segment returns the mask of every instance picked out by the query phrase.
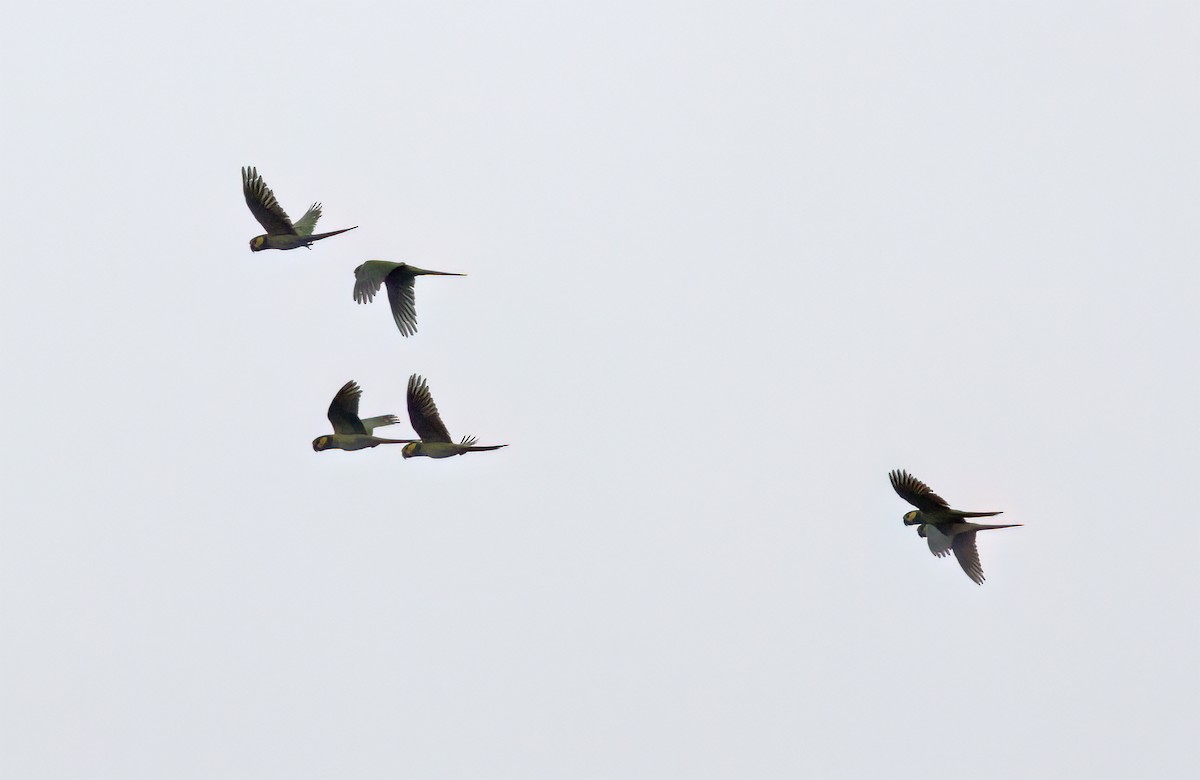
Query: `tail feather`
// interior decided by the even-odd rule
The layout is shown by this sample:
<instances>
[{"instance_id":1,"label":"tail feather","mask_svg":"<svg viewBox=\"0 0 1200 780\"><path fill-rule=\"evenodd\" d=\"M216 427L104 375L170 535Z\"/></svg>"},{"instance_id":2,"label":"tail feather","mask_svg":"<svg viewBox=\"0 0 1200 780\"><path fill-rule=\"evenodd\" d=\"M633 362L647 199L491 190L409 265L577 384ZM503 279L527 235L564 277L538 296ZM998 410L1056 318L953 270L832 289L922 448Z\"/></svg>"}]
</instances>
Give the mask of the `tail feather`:
<instances>
[{"instance_id":1,"label":"tail feather","mask_svg":"<svg viewBox=\"0 0 1200 780\"><path fill-rule=\"evenodd\" d=\"M988 530L1023 526L1023 524L982 524L970 523L965 525L970 526L972 530Z\"/></svg>"},{"instance_id":2,"label":"tail feather","mask_svg":"<svg viewBox=\"0 0 1200 780\"><path fill-rule=\"evenodd\" d=\"M357 228L359 226L354 226L350 228L342 229L329 232L311 235L306 237L309 241L314 241L344 233Z\"/></svg>"},{"instance_id":3,"label":"tail feather","mask_svg":"<svg viewBox=\"0 0 1200 780\"><path fill-rule=\"evenodd\" d=\"M505 445L476 446L477 437L471 436L464 436L460 442L460 447L462 447L464 452L474 452L495 450L509 445Z\"/></svg>"},{"instance_id":4,"label":"tail feather","mask_svg":"<svg viewBox=\"0 0 1200 780\"><path fill-rule=\"evenodd\" d=\"M977 512L959 511L958 515L965 518L988 517L995 516L1003 513L1002 511L990 512Z\"/></svg>"}]
</instances>

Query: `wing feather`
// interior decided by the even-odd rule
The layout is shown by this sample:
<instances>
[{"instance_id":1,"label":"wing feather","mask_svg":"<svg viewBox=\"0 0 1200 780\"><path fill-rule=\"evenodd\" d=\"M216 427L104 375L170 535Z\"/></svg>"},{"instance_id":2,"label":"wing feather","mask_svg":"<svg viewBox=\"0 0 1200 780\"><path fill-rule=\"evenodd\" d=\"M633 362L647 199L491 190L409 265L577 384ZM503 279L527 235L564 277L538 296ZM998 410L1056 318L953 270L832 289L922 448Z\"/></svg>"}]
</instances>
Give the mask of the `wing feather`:
<instances>
[{"instance_id":1,"label":"wing feather","mask_svg":"<svg viewBox=\"0 0 1200 780\"><path fill-rule=\"evenodd\" d=\"M400 264L379 260L369 260L359 265L354 271L356 280L353 293L354 300L360 304L372 302L390 272Z\"/></svg>"},{"instance_id":2,"label":"wing feather","mask_svg":"<svg viewBox=\"0 0 1200 780\"><path fill-rule=\"evenodd\" d=\"M300 220L295 223L294 228L297 235L306 236L312 235L316 225L322 214L322 203L313 203Z\"/></svg>"},{"instance_id":3,"label":"wing feather","mask_svg":"<svg viewBox=\"0 0 1200 780\"><path fill-rule=\"evenodd\" d=\"M268 235L297 235L297 231L286 213L279 204L272 191L265 183L254 167L242 167L242 173L244 197L249 208L256 219L266 231Z\"/></svg>"},{"instance_id":4,"label":"wing feather","mask_svg":"<svg viewBox=\"0 0 1200 780\"><path fill-rule=\"evenodd\" d=\"M394 415L384 415L363 419L362 418L361 422L367 434L372 434L375 428L387 426L399 423L399 418Z\"/></svg>"},{"instance_id":5,"label":"wing feather","mask_svg":"<svg viewBox=\"0 0 1200 780\"><path fill-rule=\"evenodd\" d=\"M928 544L930 550L935 556L942 557L950 554L950 551L953 544L953 537L943 532L935 526L927 523L923 528Z\"/></svg>"},{"instance_id":6,"label":"wing feather","mask_svg":"<svg viewBox=\"0 0 1200 780\"><path fill-rule=\"evenodd\" d=\"M923 482L902 470L894 470L888 474L892 485L899 496L920 510L934 512L940 509L948 508L947 502L935 493Z\"/></svg>"},{"instance_id":7,"label":"wing feather","mask_svg":"<svg viewBox=\"0 0 1200 780\"><path fill-rule=\"evenodd\" d=\"M401 334L407 337L416 333L415 291L415 274L411 273L405 264L379 260L368 260L355 269L354 299L361 304L373 301L381 286L386 284L391 312L395 323Z\"/></svg>"},{"instance_id":8,"label":"wing feather","mask_svg":"<svg viewBox=\"0 0 1200 780\"><path fill-rule=\"evenodd\" d=\"M359 403L362 391L355 381L351 380L344 385L335 396L329 407L327 416L336 434L367 434L368 432L358 415Z\"/></svg>"},{"instance_id":9,"label":"wing feather","mask_svg":"<svg viewBox=\"0 0 1200 780\"><path fill-rule=\"evenodd\" d=\"M423 442L452 442L450 435L441 418L435 403L428 388L426 380L415 374L410 376L407 392L407 404L411 424Z\"/></svg>"},{"instance_id":10,"label":"wing feather","mask_svg":"<svg viewBox=\"0 0 1200 780\"><path fill-rule=\"evenodd\" d=\"M976 531L968 531L957 534L953 537L953 550L960 565L964 571L976 584L981 585L985 578L977 550L976 539Z\"/></svg>"},{"instance_id":11,"label":"wing feather","mask_svg":"<svg viewBox=\"0 0 1200 780\"><path fill-rule=\"evenodd\" d=\"M415 288L415 276L407 272L403 266L399 266L386 276L385 283L388 291L389 301L395 324L403 336L409 336L416 333Z\"/></svg>"}]
</instances>

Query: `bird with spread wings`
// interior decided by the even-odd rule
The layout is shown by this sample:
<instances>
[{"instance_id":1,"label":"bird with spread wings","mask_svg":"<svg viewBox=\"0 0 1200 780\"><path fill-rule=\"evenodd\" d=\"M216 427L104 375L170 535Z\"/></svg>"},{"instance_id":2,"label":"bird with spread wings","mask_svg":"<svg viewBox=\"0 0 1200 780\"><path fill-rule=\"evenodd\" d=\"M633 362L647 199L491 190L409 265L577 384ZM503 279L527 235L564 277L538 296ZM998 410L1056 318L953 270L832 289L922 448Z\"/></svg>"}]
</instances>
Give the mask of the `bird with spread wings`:
<instances>
[{"instance_id":1,"label":"bird with spread wings","mask_svg":"<svg viewBox=\"0 0 1200 780\"><path fill-rule=\"evenodd\" d=\"M375 447L380 444L391 443L411 444L414 440L410 439L401 440L380 438L373 435L374 429L395 424L401 420L394 415L384 415L363 419L359 418L359 406L362 390L356 382L351 380L340 389L329 406L327 416L334 430L334 435L323 435L316 438L312 444L314 451L337 449L351 451Z\"/></svg>"},{"instance_id":2,"label":"bird with spread wings","mask_svg":"<svg viewBox=\"0 0 1200 780\"><path fill-rule=\"evenodd\" d=\"M293 223L276 199L272 191L253 167L242 167L243 192L247 205L255 218L267 232L250 240L250 248L255 252L268 249L291 250L302 246L310 248L313 242L355 229L358 226L317 234L312 233L322 213L321 203L314 203L299 221Z\"/></svg>"},{"instance_id":3,"label":"bird with spread wings","mask_svg":"<svg viewBox=\"0 0 1200 780\"><path fill-rule=\"evenodd\" d=\"M475 446L477 439L472 436L464 437L460 443L454 443L440 415L432 397L425 379L415 374L409 378L407 393L407 404L411 424L422 441L406 444L402 451L403 458L418 457L422 456L440 459L472 452L495 450L508 445Z\"/></svg>"},{"instance_id":4,"label":"bird with spread wings","mask_svg":"<svg viewBox=\"0 0 1200 780\"><path fill-rule=\"evenodd\" d=\"M428 275L466 276L464 274L425 270L411 265L380 260L368 260L355 269L356 280L353 292L354 300L360 304L372 302L381 286L386 286L390 305L394 321L401 334L406 337L416 332L415 281L417 276Z\"/></svg>"},{"instance_id":5,"label":"bird with spread wings","mask_svg":"<svg viewBox=\"0 0 1200 780\"><path fill-rule=\"evenodd\" d=\"M902 470L893 470L889 475L892 486L898 495L917 509L903 515L904 525L917 525L918 535L926 539L932 553L939 557L947 556L952 551L964 571L971 580L980 585L985 580L976 545L976 531L1020 526L1022 524L984 524L965 522L967 518L991 517L1003 513L998 511L986 512L972 512L953 509L926 484Z\"/></svg>"}]
</instances>

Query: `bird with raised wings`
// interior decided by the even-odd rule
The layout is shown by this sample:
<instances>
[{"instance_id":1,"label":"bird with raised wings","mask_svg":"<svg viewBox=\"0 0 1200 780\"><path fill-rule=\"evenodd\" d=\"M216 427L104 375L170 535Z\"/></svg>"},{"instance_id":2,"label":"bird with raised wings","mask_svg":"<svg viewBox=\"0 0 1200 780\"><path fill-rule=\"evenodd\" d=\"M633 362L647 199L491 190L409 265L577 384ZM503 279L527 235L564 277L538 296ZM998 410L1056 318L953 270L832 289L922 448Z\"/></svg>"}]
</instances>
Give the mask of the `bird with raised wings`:
<instances>
[{"instance_id":1,"label":"bird with raised wings","mask_svg":"<svg viewBox=\"0 0 1200 780\"><path fill-rule=\"evenodd\" d=\"M391 443L409 444L415 441L411 439L387 439L374 436L373 429L399 423L399 418L393 415L384 415L363 419L359 417L359 403L362 392L360 386L352 379L340 389L329 406L327 416L334 430L334 435L323 435L316 438L312 444L314 451L337 449L351 451L375 447L380 444Z\"/></svg>"},{"instance_id":2,"label":"bird with raised wings","mask_svg":"<svg viewBox=\"0 0 1200 780\"><path fill-rule=\"evenodd\" d=\"M311 248L312 242L353 230L358 226L317 234L312 233L322 213L321 203L314 203L299 221L293 223L276 199L272 191L253 167L242 167L243 192L247 205L255 218L267 232L250 240L250 248L255 252L267 249L292 250L301 246Z\"/></svg>"},{"instance_id":3,"label":"bird with raised wings","mask_svg":"<svg viewBox=\"0 0 1200 780\"><path fill-rule=\"evenodd\" d=\"M464 274L427 270L406 264L379 260L368 260L355 269L355 282L353 296L356 302L362 304L372 302L380 287L386 284L390 306L395 323L402 335L408 337L416 332L415 292L415 280L418 275L433 275L466 276Z\"/></svg>"},{"instance_id":4,"label":"bird with raised wings","mask_svg":"<svg viewBox=\"0 0 1200 780\"><path fill-rule=\"evenodd\" d=\"M508 445L475 446L477 439L471 436L464 437L460 443L455 444L442 420L424 378L414 374L409 379L407 391L407 404L411 424L422 441L406 444L402 451L403 458L418 457L422 456L441 459L472 452L495 450Z\"/></svg>"},{"instance_id":5,"label":"bird with raised wings","mask_svg":"<svg viewBox=\"0 0 1200 780\"><path fill-rule=\"evenodd\" d=\"M977 584L982 584L985 578L978 554L975 537L977 531L1021 526L1021 524L984 524L965 522L967 518L991 517L1003 513L998 511L984 512L970 512L950 508L947 502L924 483L903 470L893 470L889 475L891 483L898 495L917 509L903 515L904 525L916 525L919 536L926 538L931 552L938 557L948 556L952 551L966 574Z\"/></svg>"}]
</instances>

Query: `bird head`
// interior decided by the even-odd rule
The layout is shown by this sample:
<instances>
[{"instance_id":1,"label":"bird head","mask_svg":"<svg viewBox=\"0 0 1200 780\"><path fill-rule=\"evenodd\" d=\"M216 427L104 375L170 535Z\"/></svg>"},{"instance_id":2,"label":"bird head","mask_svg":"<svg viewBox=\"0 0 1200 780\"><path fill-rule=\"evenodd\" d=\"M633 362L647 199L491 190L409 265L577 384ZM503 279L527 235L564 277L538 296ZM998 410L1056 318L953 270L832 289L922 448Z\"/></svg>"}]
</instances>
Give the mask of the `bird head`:
<instances>
[{"instance_id":1,"label":"bird head","mask_svg":"<svg viewBox=\"0 0 1200 780\"><path fill-rule=\"evenodd\" d=\"M312 444L314 451L321 451L329 448L329 436L321 436L314 439Z\"/></svg>"},{"instance_id":2,"label":"bird head","mask_svg":"<svg viewBox=\"0 0 1200 780\"><path fill-rule=\"evenodd\" d=\"M413 457L416 455L419 449L419 443L411 442L402 447L402 456L406 459Z\"/></svg>"},{"instance_id":3,"label":"bird head","mask_svg":"<svg viewBox=\"0 0 1200 780\"><path fill-rule=\"evenodd\" d=\"M903 521L905 525L912 525L921 523L921 514L919 510L914 510L907 513L903 516Z\"/></svg>"},{"instance_id":4,"label":"bird head","mask_svg":"<svg viewBox=\"0 0 1200 780\"><path fill-rule=\"evenodd\" d=\"M266 243L267 235L260 235L250 240L250 249L255 252L260 251L266 248Z\"/></svg>"}]
</instances>

